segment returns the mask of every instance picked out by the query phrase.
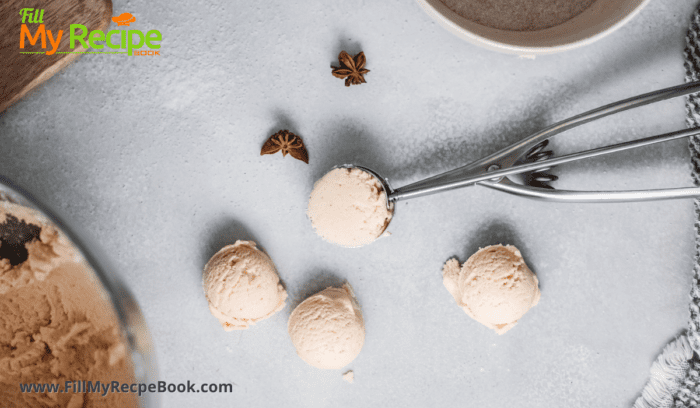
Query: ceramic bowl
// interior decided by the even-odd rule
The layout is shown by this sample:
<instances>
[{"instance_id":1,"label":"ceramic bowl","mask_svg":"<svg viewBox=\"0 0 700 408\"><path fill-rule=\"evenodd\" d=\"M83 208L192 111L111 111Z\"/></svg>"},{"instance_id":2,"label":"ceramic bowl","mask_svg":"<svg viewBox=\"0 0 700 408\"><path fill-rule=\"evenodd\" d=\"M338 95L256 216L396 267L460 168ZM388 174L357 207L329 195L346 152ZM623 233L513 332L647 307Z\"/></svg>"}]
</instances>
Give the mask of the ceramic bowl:
<instances>
[{"instance_id":1,"label":"ceramic bowl","mask_svg":"<svg viewBox=\"0 0 700 408\"><path fill-rule=\"evenodd\" d=\"M528 56L545 55L574 49L594 42L613 32L636 16L650 0L597 0L587 9L573 18L557 26L537 31L511 31L486 27L462 17L450 9L440 0L417 0L424 10L450 32L471 43L488 49L506 53Z\"/></svg>"}]
</instances>

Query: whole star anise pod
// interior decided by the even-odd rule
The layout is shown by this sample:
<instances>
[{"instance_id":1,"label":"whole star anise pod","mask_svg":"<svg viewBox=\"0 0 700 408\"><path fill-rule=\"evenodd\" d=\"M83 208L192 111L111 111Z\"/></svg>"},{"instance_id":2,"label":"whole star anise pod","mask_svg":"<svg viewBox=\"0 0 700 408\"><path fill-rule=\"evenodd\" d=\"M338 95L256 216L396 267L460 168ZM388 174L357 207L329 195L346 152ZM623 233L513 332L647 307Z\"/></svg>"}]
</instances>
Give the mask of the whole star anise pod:
<instances>
[{"instance_id":1,"label":"whole star anise pod","mask_svg":"<svg viewBox=\"0 0 700 408\"><path fill-rule=\"evenodd\" d=\"M282 130L269 137L269 138L264 144L261 150L261 155L272 154L282 151L283 156L289 154L294 158L302 161L308 164L308 153L301 138L288 130Z\"/></svg>"},{"instance_id":2,"label":"whole star anise pod","mask_svg":"<svg viewBox=\"0 0 700 408\"><path fill-rule=\"evenodd\" d=\"M345 79L345 86L348 87L352 84L354 85L358 85L365 82L364 75L370 71L364 68L366 62L366 58L363 52L361 52L353 57L351 57L346 51L341 51L338 58L341 65L340 67L335 67L331 66L333 76L338 78Z\"/></svg>"}]
</instances>

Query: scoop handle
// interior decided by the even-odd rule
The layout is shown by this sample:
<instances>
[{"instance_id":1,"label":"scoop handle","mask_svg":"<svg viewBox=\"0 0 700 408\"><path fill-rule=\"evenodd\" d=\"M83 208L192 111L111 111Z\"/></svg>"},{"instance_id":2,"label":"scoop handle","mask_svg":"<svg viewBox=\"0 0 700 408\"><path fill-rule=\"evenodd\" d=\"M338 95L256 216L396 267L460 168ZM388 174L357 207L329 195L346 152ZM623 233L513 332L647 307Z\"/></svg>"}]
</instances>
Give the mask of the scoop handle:
<instances>
[{"instance_id":1,"label":"scoop handle","mask_svg":"<svg viewBox=\"0 0 700 408\"><path fill-rule=\"evenodd\" d=\"M569 129L621 112L664 100L694 93L700 92L700 81L698 81L659 90L629 98L594 109L556 123L522 140L484 158L467 165L394 190L389 197L391 201L423 196L467 186L496 177L503 177L505 173L512 174L508 169L537 144ZM545 167L545 161L541 161L534 167ZM511 172L518 173L525 170ZM620 192L623 196L627 192ZM657 138L666 136L662 135Z\"/></svg>"}]
</instances>

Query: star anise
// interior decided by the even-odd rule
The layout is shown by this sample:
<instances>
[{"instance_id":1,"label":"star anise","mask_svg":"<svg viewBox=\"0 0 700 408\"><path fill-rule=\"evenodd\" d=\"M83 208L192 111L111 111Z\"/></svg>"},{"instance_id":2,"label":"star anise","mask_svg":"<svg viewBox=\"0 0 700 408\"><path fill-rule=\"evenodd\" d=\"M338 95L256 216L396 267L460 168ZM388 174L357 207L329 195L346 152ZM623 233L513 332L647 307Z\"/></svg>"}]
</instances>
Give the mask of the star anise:
<instances>
[{"instance_id":1,"label":"star anise","mask_svg":"<svg viewBox=\"0 0 700 408\"><path fill-rule=\"evenodd\" d=\"M341 51L338 58L341 66L339 67L335 67L331 66L333 76L338 78L345 79L345 86L358 85L365 82L364 75L370 71L364 68L366 62L366 58L363 52L361 52L353 57L351 57L346 51Z\"/></svg>"},{"instance_id":2,"label":"star anise","mask_svg":"<svg viewBox=\"0 0 700 408\"><path fill-rule=\"evenodd\" d=\"M288 130L281 130L271 136L264 144L261 151L261 156L267 154L274 154L282 150L283 157L289 154L294 158L302 161L308 164L308 153L301 138Z\"/></svg>"}]
</instances>

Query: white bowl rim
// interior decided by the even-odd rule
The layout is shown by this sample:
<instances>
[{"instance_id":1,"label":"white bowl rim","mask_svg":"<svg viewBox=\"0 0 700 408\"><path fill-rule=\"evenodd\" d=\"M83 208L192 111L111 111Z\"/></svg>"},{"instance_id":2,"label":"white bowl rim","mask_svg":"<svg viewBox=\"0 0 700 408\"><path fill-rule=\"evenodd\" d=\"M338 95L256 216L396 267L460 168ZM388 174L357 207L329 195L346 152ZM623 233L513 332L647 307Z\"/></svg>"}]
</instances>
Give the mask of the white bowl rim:
<instances>
[{"instance_id":1,"label":"white bowl rim","mask_svg":"<svg viewBox=\"0 0 700 408\"><path fill-rule=\"evenodd\" d=\"M416 0L426 13L453 34L473 44L501 52L511 54L517 54L523 56L531 56L551 54L570 50L590 44L610 34L618 29L635 17L652 0L643 0L632 10L625 16L604 30L594 35L571 43L550 47L532 47L520 46L499 42L474 33L466 29L451 19L444 15L433 6L429 0Z\"/></svg>"}]
</instances>

